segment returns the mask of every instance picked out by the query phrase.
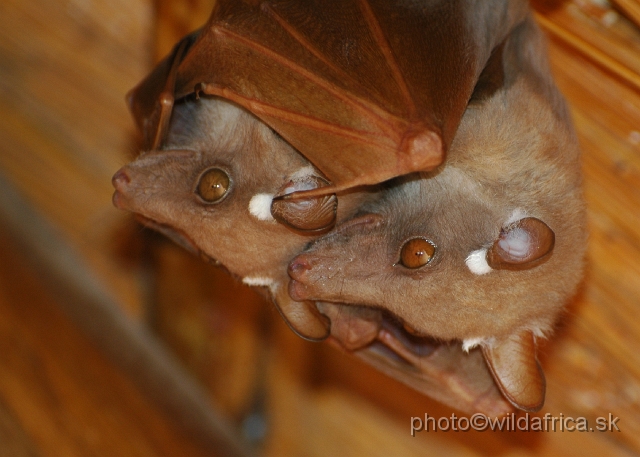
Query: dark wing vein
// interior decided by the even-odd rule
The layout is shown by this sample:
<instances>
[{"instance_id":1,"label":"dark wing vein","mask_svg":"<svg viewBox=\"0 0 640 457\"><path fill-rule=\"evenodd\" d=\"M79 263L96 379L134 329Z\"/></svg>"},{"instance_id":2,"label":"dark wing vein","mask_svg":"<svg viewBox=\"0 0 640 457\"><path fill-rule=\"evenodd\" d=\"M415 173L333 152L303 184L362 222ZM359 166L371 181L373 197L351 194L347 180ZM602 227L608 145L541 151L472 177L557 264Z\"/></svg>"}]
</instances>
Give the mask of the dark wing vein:
<instances>
[{"instance_id":1,"label":"dark wing vein","mask_svg":"<svg viewBox=\"0 0 640 457\"><path fill-rule=\"evenodd\" d=\"M406 82L395 58L392 50L376 17L367 0L358 0L365 19L370 28L375 39L398 86L406 103L410 110L411 118L415 117L417 110Z\"/></svg>"},{"instance_id":2,"label":"dark wing vein","mask_svg":"<svg viewBox=\"0 0 640 457\"><path fill-rule=\"evenodd\" d=\"M222 35L229 39L234 40L243 44L249 48L267 56L282 65L312 82L319 87L325 90L360 114L364 118L368 119L385 133L387 137L393 138L397 144L401 139L399 132L403 132L404 128L397 128L401 126L405 127L408 122L404 119L398 117L386 111L381 112L378 108L350 94L323 78L322 78L271 49L241 35L220 26L214 26L212 31L217 34Z\"/></svg>"},{"instance_id":3,"label":"dark wing vein","mask_svg":"<svg viewBox=\"0 0 640 457\"><path fill-rule=\"evenodd\" d=\"M200 89L205 93L211 95L217 95L247 107L249 110L257 115L261 114L278 119L284 120L304 127L308 127L314 130L321 131L337 136L351 139L359 143L364 144L382 149L388 149L395 152L395 148L380 141L375 141L376 138L387 138L382 135L372 132L353 129L318 118L301 114L293 111L275 107L258 99L250 98L230 89L213 84L208 83L202 85Z\"/></svg>"}]
</instances>

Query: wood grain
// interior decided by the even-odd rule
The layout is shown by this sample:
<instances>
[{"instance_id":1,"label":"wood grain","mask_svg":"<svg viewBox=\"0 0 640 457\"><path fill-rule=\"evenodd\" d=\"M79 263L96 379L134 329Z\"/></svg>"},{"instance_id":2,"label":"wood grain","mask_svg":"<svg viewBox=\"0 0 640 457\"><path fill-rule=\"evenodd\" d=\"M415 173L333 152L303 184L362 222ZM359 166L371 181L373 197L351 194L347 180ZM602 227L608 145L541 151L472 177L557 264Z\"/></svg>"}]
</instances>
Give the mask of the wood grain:
<instances>
[{"instance_id":1,"label":"wood grain","mask_svg":"<svg viewBox=\"0 0 640 457\"><path fill-rule=\"evenodd\" d=\"M143 311L140 272L125 267L113 253L117 243L115 233L124 223L123 217L111 205L110 177L133 152L133 125L124 102L124 93L141 78L150 64L150 30L152 18L151 6L147 1L68 2L65 7L58 3L39 0L31 2L8 0L0 3L0 170L46 219L62 229L69 243L81 252L93 269L109 286L130 315L139 317Z\"/></svg>"},{"instance_id":2,"label":"wood grain","mask_svg":"<svg viewBox=\"0 0 640 457\"><path fill-rule=\"evenodd\" d=\"M0 455L92 456L200 456L211 455L207 449L200 447L183 434L168 415L144 397L127 376L106 359L63 313L57 299L48 289L37 271L30 267L23 254L7 235L4 227L0 227L0 308L0 451Z\"/></svg>"},{"instance_id":3,"label":"wood grain","mask_svg":"<svg viewBox=\"0 0 640 457\"><path fill-rule=\"evenodd\" d=\"M371 455L558 456L632 455L640 453L640 198L640 33L637 26L612 9L582 1L534 1L541 27L549 33L553 71L570 104L582 149L590 228L589 253L586 280L559 326L558 334L543 348L542 361L548 380L547 403L541 414L594 417L612 414L619 418L620 432L595 433L425 432L414 439L408 434L411 416L450 417L451 411L326 346L302 342L285 327L269 304L265 315L249 305L214 321L230 323L224 331L212 336L211 303L205 299L184 309L156 299L154 315L159 329L199 379L210 386L211 397L223 399L225 410L236 419L252 412L251 400L264 393L268 432L262 453L267 456ZM28 205L63 234L62 244L81 254L89 270L115 297L134 322L144 321L149 311L148 268L131 260L148 249L134 240L143 232L110 206L110 175L135 152L133 126L123 101L124 94L192 23L208 2L158 2L158 26L153 32L154 12L149 1L69 2L64 9L52 2L7 0L0 3L0 171L26 199ZM74 331L56 312L52 302L53 316L42 322L34 309L24 306L0 314L0 364L0 437L13 455L87 455L86 450L121 450L129 440L149 455L164 455L165 448L177 452L182 439L131 386L125 374L102 362L94 368L81 354L101 355L66 336ZM162 293L180 295L180 282L186 283L184 298L234 290L221 279L199 291L209 266L194 274L183 261L165 253L156 258L158 278L171 277ZM0 295L19 282L12 269L0 266ZM130 414L140 421L129 429L115 419ZM113 377L116 390L106 394L107 381ZM227 374L214 371L227 358ZM249 367L258 356L265 370ZM118 395L126 399L126 406L115 406ZM118 249L132 257L125 263ZM124 230L125 248L117 241ZM146 413L153 417L145 430ZM22 242L30 243L27 229Z\"/></svg>"},{"instance_id":4,"label":"wood grain","mask_svg":"<svg viewBox=\"0 0 640 457\"><path fill-rule=\"evenodd\" d=\"M640 26L640 3L636 0L613 0L613 4L615 5L625 14L637 25Z\"/></svg>"}]
</instances>

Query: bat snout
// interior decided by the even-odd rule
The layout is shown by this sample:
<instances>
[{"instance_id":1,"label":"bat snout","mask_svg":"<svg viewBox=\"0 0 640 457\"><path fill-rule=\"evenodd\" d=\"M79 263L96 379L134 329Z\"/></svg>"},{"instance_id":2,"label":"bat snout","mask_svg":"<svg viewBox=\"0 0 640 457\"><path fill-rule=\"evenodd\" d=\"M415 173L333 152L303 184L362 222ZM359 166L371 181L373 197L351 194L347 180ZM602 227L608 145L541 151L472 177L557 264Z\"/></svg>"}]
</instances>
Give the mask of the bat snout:
<instances>
[{"instance_id":1,"label":"bat snout","mask_svg":"<svg viewBox=\"0 0 640 457\"><path fill-rule=\"evenodd\" d=\"M115 208L122 209L126 209L126 205L124 201L123 202L123 197L121 193L117 191L115 191L112 197L112 203Z\"/></svg>"},{"instance_id":2,"label":"bat snout","mask_svg":"<svg viewBox=\"0 0 640 457\"><path fill-rule=\"evenodd\" d=\"M112 180L112 184L115 189L115 191L112 197L112 202L115 207L119 209L127 209L124 195L126 192L131 182L131 179L125 168L122 168L113 175Z\"/></svg>"},{"instance_id":3,"label":"bat snout","mask_svg":"<svg viewBox=\"0 0 640 457\"><path fill-rule=\"evenodd\" d=\"M131 179L125 168L123 167L114 174L112 178L112 184L114 188L118 190L123 187L127 185L131 182Z\"/></svg>"},{"instance_id":4,"label":"bat snout","mask_svg":"<svg viewBox=\"0 0 640 457\"><path fill-rule=\"evenodd\" d=\"M307 255L303 254L298 256L291 261L288 267L288 273L291 279L304 282L307 276L307 272L311 270L313 265L311 260Z\"/></svg>"},{"instance_id":5,"label":"bat snout","mask_svg":"<svg viewBox=\"0 0 640 457\"><path fill-rule=\"evenodd\" d=\"M310 292L305 284L300 282L296 280L291 280L289 283L288 290L289 296L295 301L301 302L307 300L310 295Z\"/></svg>"},{"instance_id":6,"label":"bat snout","mask_svg":"<svg viewBox=\"0 0 640 457\"><path fill-rule=\"evenodd\" d=\"M288 267L288 273L290 278L292 279L289 284L289 294L292 299L298 301L302 301L307 299L309 292L307 285L309 279L308 274L312 268L312 262L307 255L301 254L291 261Z\"/></svg>"}]
</instances>

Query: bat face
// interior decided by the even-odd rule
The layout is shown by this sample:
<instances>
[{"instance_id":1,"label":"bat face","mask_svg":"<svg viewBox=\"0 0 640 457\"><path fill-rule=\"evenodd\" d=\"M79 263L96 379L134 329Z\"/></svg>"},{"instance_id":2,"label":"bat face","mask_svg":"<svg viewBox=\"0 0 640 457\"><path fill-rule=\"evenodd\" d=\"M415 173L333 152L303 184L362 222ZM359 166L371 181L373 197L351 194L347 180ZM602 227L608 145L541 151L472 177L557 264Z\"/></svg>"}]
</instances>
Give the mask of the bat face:
<instances>
[{"instance_id":1,"label":"bat face","mask_svg":"<svg viewBox=\"0 0 640 457\"><path fill-rule=\"evenodd\" d=\"M537 377L535 398L509 398L518 408L536 409L545 390L535 359L535 340L550 330L564 304L580 282L586 237L578 149L565 109L550 80L539 50L540 43L535 27L529 23L517 30L504 49L505 85L482 102L467 109L453 143L446 164L433 172L405 177L376 201L363 206L361 215L339 224L333 232L319 239L289 264L290 294L295 300L311 300L360 305L385 310L413 333L449 340L462 340L466 349L480 345L498 383L515 377L504 373L506 359L488 349L503 347L505 353L528 353L531 361L523 361L524 378ZM505 394L522 386L501 386Z\"/></svg>"},{"instance_id":2,"label":"bat face","mask_svg":"<svg viewBox=\"0 0 640 457\"><path fill-rule=\"evenodd\" d=\"M203 98L175 106L167 142L162 150L146 152L114 176L116 206L127 209L182 233L206 254L221 262L232 272L242 277L263 277L273 269L272 258L286 257L292 246L304 242L304 236L292 233L270 218L270 202L266 202L266 208L259 208L256 202L261 196L274 196L291 175L304 169L311 170L308 163L264 125L243 110L221 100ZM255 235L260 230L264 231L263 250L276 253L265 258L256 248ZM274 243L273 239L285 232L290 243ZM262 173L251 173L259 168Z\"/></svg>"},{"instance_id":3,"label":"bat face","mask_svg":"<svg viewBox=\"0 0 640 457\"><path fill-rule=\"evenodd\" d=\"M387 309L419 332L445 339L478 339L508 335L513 329L526 327L543 331L551 326L559 309L580 278L585 236L578 149L562 103L550 86L548 95L539 89L542 80L531 72L524 71L479 106L470 106L464 116L446 164L434 172L407 177L362 209L363 215L340 224L333 232L320 239L290 264L290 293L294 298L360 304Z\"/></svg>"},{"instance_id":4,"label":"bat face","mask_svg":"<svg viewBox=\"0 0 640 457\"><path fill-rule=\"evenodd\" d=\"M324 181L312 165L266 125L244 110L220 98L202 97L176 104L163 148L144 153L113 176L113 183L116 190L113 199L115 206L140 214L145 224L162 232L192 251L199 252L223 265L247 284L269 288L285 318L302 336L321 339L328 333L326 321L313 306L293 302L281 285L286 280L286 263L320 230L330 228L336 217L335 196L281 203L273 202L274 196L324 185ZM347 212L359 199L347 197L340 211Z\"/></svg>"},{"instance_id":5,"label":"bat face","mask_svg":"<svg viewBox=\"0 0 640 457\"><path fill-rule=\"evenodd\" d=\"M466 180L454 167L448 167L436 176L403 183L370 208L371 212L342 224L336 232L319 240L290 264L290 293L295 300L319 300L342 303L356 303L388 310L419 333L445 339L480 340L508 335L515 328L529 328L541 334L551 327L564 300L573 290L580 275L582 250L578 243L585 239L579 230L539 208L523 207L517 201L505 202L503 207L492 207L478 198L479 188ZM486 258L492 246L502 244L515 255L535 248L536 240L547 232L556 239L551 252L547 243L532 262L537 266L524 265L522 270L491 268ZM541 234L518 226L518 221L543 220ZM462 180L460 189L452 190L450 185L453 180ZM508 231L515 222L516 227Z\"/></svg>"}]
</instances>

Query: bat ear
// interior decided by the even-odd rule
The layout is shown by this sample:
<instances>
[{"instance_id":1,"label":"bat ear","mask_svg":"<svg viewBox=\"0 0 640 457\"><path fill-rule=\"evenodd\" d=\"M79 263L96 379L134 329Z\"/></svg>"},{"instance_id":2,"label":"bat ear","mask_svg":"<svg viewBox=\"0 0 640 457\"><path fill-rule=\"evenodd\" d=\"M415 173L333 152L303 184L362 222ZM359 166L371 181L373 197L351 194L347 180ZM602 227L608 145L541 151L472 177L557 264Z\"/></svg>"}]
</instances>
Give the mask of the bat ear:
<instances>
[{"instance_id":1,"label":"bat ear","mask_svg":"<svg viewBox=\"0 0 640 457\"><path fill-rule=\"evenodd\" d=\"M504 396L512 405L524 411L533 412L538 411L544 404L546 385L544 374L537 359L536 350L536 339L532 332L525 330L511 336L506 340L490 346L482 346L483 355L496 383Z\"/></svg>"},{"instance_id":2,"label":"bat ear","mask_svg":"<svg viewBox=\"0 0 640 457\"><path fill-rule=\"evenodd\" d=\"M276 306L282 317L292 331L302 338L310 341L317 342L325 340L330 335L331 325L330 320L325 316L319 312L313 302L305 301L295 301L290 298L286 287L280 287L274 299Z\"/></svg>"},{"instance_id":3,"label":"bat ear","mask_svg":"<svg viewBox=\"0 0 640 457\"><path fill-rule=\"evenodd\" d=\"M314 197L290 198L284 198L288 195L297 192L325 187L329 184L326 180L313 175L309 175L291 181L283 187L273 200L271 206L271 215L279 222L297 231L309 233L320 233L325 232L332 228L336 221L337 205L337 198L335 194L322 195Z\"/></svg>"},{"instance_id":4,"label":"bat ear","mask_svg":"<svg viewBox=\"0 0 640 457\"><path fill-rule=\"evenodd\" d=\"M521 270L533 268L547 260L552 252L555 242L555 234L544 222L539 219L531 217L525 217L510 224L502 229L498 238L487 252L486 259L489 266L494 269Z\"/></svg>"}]
</instances>

